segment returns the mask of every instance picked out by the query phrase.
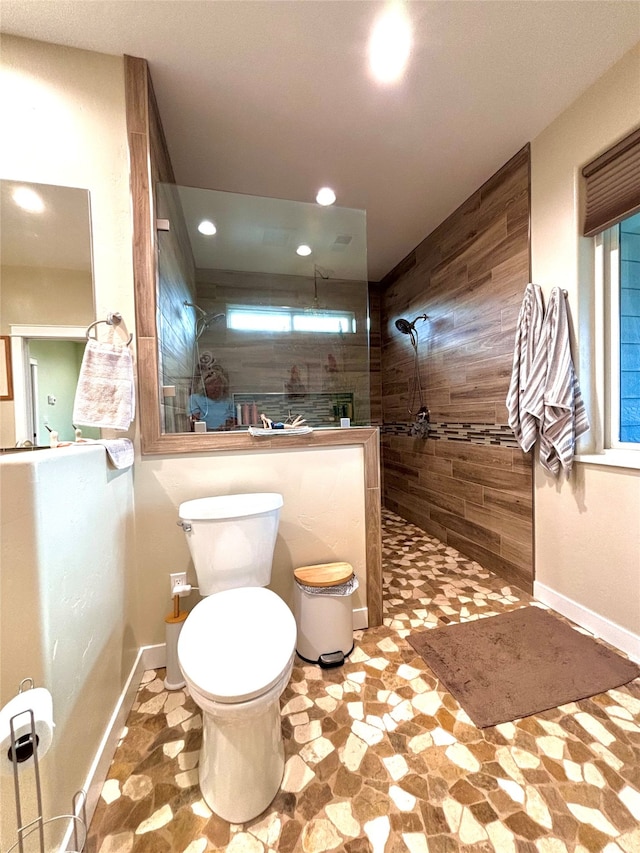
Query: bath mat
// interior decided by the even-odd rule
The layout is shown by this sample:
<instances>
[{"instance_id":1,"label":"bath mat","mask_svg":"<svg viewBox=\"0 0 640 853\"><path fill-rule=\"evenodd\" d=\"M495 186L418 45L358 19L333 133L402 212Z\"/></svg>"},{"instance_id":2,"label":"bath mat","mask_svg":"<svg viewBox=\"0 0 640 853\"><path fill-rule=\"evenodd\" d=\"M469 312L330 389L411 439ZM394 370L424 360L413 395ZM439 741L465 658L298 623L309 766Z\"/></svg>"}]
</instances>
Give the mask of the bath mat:
<instances>
[{"instance_id":1,"label":"bath mat","mask_svg":"<svg viewBox=\"0 0 640 853\"><path fill-rule=\"evenodd\" d=\"M621 686L640 676L640 667L589 637L573 629L570 625L537 606L528 606L496 616L414 633L407 637L408 641L457 700L476 725L482 728L524 717Z\"/></svg>"}]
</instances>

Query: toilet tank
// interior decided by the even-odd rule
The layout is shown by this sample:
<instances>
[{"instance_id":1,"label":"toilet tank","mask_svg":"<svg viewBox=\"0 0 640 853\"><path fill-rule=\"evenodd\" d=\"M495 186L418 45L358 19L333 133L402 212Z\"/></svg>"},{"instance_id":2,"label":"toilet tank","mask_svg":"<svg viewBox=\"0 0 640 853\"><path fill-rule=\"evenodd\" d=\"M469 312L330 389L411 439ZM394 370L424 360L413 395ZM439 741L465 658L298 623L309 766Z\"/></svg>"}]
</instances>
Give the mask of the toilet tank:
<instances>
[{"instance_id":1,"label":"toilet tank","mask_svg":"<svg viewBox=\"0 0 640 853\"><path fill-rule=\"evenodd\" d=\"M242 587L263 587L270 584L273 556L283 498L279 493L254 493L200 498L181 503L178 511L181 525L185 533L197 576L200 594L204 596L225 590Z\"/></svg>"}]
</instances>

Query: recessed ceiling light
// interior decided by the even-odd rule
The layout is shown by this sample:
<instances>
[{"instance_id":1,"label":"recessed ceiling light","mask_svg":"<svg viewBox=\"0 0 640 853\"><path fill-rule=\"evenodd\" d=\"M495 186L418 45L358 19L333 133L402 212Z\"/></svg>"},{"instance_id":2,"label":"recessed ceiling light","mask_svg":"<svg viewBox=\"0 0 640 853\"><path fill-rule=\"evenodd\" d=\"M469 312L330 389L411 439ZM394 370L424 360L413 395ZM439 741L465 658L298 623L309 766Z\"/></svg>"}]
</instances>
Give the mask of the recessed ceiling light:
<instances>
[{"instance_id":1,"label":"recessed ceiling light","mask_svg":"<svg viewBox=\"0 0 640 853\"><path fill-rule=\"evenodd\" d=\"M12 194L13 199L18 206L29 212L39 213L44 210L44 204L40 195L33 190L27 187L17 187Z\"/></svg>"},{"instance_id":2,"label":"recessed ceiling light","mask_svg":"<svg viewBox=\"0 0 640 853\"><path fill-rule=\"evenodd\" d=\"M312 251L311 247L305 244L300 244L296 250L296 253L301 256L306 256L311 255Z\"/></svg>"},{"instance_id":3,"label":"recessed ceiling light","mask_svg":"<svg viewBox=\"0 0 640 853\"><path fill-rule=\"evenodd\" d=\"M403 75L410 55L412 43L412 35L410 22L401 4L395 3L387 8L378 18L373 27L369 43L369 62L371 71L375 79L384 84L397 82Z\"/></svg>"},{"instance_id":4,"label":"recessed ceiling light","mask_svg":"<svg viewBox=\"0 0 640 853\"><path fill-rule=\"evenodd\" d=\"M198 226L198 231L202 234L206 236L211 236L215 234L217 230L213 222L206 220L202 220Z\"/></svg>"},{"instance_id":5,"label":"recessed ceiling light","mask_svg":"<svg viewBox=\"0 0 640 853\"><path fill-rule=\"evenodd\" d=\"M336 201L336 195L334 191L329 187L323 187L317 192L316 199L317 203L324 206L328 206L332 204Z\"/></svg>"}]
</instances>

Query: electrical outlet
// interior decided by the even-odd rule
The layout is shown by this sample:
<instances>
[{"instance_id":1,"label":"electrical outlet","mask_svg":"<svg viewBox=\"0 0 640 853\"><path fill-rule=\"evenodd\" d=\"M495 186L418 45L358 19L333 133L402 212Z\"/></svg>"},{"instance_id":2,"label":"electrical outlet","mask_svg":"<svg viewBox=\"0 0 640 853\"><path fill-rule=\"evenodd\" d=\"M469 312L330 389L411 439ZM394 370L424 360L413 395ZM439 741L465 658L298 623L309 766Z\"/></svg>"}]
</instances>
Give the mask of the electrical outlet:
<instances>
[{"instance_id":1,"label":"electrical outlet","mask_svg":"<svg viewBox=\"0 0 640 853\"><path fill-rule=\"evenodd\" d=\"M170 573L171 596L175 595L174 588L177 586L183 586L187 584L187 577L186 572L178 572L174 573Z\"/></svg>"}]
</instances>

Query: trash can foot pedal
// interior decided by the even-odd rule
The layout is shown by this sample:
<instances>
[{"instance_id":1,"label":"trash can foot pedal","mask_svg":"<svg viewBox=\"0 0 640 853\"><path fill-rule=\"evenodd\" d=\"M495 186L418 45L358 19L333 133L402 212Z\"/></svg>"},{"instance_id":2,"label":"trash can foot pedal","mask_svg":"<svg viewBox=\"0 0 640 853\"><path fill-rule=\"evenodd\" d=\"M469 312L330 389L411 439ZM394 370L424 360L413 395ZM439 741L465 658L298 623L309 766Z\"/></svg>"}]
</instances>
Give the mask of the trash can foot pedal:
<instances>
[{"instance_id":1,"label":"trash can foot pedal","mask_svg":"<svg viewBox=\"0 0 640 853\"><path fill-rule=\"evenodd\" d=\"M336 651L334 652L321 654L318 660L318 662L321 668L331 668L340 666L344 664L345 656L342 651Z\"/></svg>"}]
</instances>

